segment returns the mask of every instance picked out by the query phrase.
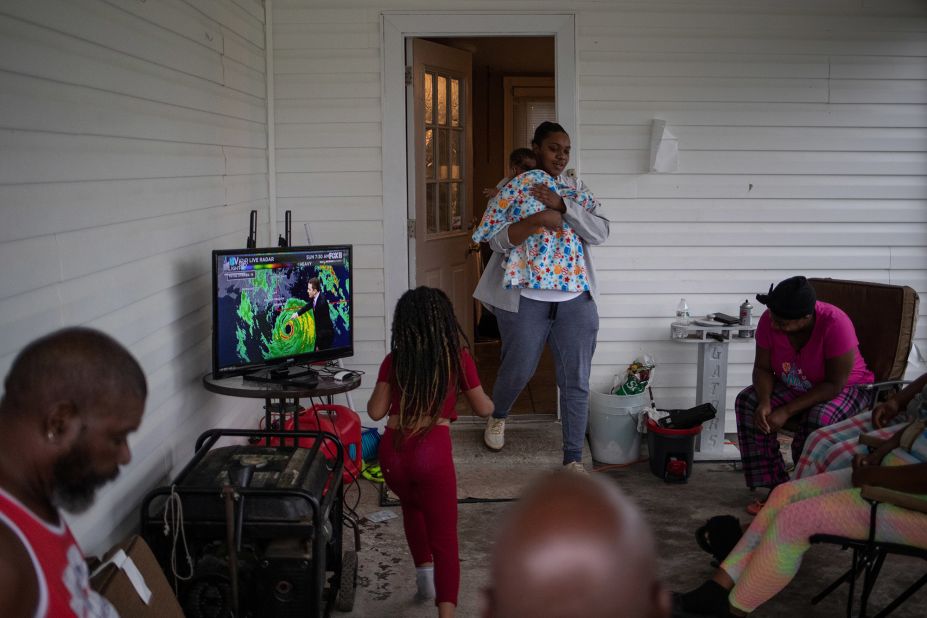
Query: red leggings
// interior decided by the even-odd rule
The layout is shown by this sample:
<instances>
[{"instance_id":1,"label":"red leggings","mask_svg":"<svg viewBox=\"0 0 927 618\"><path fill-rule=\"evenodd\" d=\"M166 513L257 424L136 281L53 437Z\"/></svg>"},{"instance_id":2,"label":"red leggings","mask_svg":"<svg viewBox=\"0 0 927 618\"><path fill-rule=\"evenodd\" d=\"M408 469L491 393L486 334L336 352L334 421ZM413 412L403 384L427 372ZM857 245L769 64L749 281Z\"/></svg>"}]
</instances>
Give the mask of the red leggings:
<instances>
[{"instance_id":1,"label":"red leggings","mask_svg":"<svg viewBox=\"0 0 927 618\"><path fill-rule=\"evenodd\" d=\"M380 442L379 462L387 484L400 497L405 534L416 567L433 561L437 604L443 602L457 604L460 576L457 524L457 490L449 427L445 425L437 425L426 434L404 439L397 450L394 445L395 431L388 428Z\"/></svg>"}]
</instances>

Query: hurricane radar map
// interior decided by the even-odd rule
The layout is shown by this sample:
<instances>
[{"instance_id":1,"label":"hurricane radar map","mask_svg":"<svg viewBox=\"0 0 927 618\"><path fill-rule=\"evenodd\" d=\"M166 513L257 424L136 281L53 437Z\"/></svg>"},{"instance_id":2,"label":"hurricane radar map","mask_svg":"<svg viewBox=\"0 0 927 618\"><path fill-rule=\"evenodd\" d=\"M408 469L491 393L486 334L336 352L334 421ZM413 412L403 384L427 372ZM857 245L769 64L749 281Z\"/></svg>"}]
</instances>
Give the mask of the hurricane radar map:
<instances>
[{"instance_id":1,"label":"hurricane radar map","mask_svg":"<svg viewBox=\"0 0 927 618\"><path fill-rule=\"evenodd\" d=\"M275 253L224 255L217 257L216 337L219 367L225 368L263 363L275 359L288 358L327 349L351 346L351 292L349 252L341 249L296 252L291 249Z\"/></svg>"}]
</instances>

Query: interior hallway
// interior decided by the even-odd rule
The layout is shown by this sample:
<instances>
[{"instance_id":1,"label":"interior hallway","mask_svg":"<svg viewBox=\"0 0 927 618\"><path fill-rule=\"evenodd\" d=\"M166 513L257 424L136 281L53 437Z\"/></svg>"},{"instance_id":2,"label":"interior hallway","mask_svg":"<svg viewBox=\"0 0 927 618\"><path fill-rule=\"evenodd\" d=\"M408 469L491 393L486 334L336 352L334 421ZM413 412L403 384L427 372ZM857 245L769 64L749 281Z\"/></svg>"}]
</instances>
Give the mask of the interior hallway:
<instances>
[{"instance_id":1,"label":"interior hallway","mask_svg":"<svg viewBox=\"0 0 927 618\"><path fill-rule=\"evenodd\" d=\"M672 590L689 590L711 575L710 556L699 549L694 538L694 530L712 515L730 513L746 522L750 517L742 510L752 496L744 485L742 474L729 464L697 464L687 484L671 486L654 477L646 461L624 467L611 467L600 471L619 485L643 509L657 536L661 575ZM514 498L533 476L560 467L560 426L556 422L512 421L507 430L507 446L501 453L491 453L481 444L482 421L465 415L452 427L460 497ZM354 611L347 615L371 618L412 618L436 616L434 606L414 603L414 569L405 544L400 517L376 524L365 521L362 525L363 548L359 556L360 578ZM849 566L850 554L832 546L812 546L797 577L785 591L752 615L758 618L779 617L827 617L845 615L846 589L839 590L816 606L808 604L811 597ZM504 502L469 503L459 505L459 529L462 573L458 617L478 618L482 607L482 590L488 581L488 557L496 523L510 504ZM927 569L922 561L892 556L887 560L869 605L873 615ZM897 618L923 617L927 593L922 590L891 615ZM376 488L364 481L358 512L364 516L385 509L377 503ZM399 507L384 507L399 514Z\"/></svg>"}]
</instances>

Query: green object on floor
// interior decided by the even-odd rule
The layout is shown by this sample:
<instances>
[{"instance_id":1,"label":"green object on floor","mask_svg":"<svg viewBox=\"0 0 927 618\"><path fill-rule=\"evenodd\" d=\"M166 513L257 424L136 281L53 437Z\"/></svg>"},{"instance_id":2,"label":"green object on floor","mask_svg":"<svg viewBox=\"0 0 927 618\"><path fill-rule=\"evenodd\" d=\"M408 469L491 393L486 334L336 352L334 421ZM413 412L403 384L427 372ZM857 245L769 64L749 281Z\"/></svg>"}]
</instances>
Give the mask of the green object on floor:
<instances>
[{"instance_id":1,"label":"green object on floor","mask_svg":"<svg viewBox=\"0 0 927 618\"><path fill-rule=\"evenodd\" d=\"M378 463L363 466L362 473L363 477L372 482L379 483L383 483L384 481L383 475L380 467Z\"/></svg>"}]
</instances>

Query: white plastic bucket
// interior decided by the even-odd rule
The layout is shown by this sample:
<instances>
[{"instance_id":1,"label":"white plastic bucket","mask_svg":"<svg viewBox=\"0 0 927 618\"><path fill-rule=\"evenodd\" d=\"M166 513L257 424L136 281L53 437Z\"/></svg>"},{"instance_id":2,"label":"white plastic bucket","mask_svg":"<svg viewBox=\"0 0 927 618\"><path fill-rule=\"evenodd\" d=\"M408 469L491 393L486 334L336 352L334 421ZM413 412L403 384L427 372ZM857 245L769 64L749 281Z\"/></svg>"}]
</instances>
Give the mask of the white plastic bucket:
<instances>
[{"instance_id":1,"label":"white plastic bucket","mask_svg":"<svg viewBox=\"0 0 927 618\"><path fill-rule=\"evenodd\" d=\"M592 391L590 396L589 437L593 460L609 464L623 464L637 461L640 457L641 435L638 431L638 416L646 406L646 398L644 393L636 395L614 395Z\"/></svg>"}]
</instances>

